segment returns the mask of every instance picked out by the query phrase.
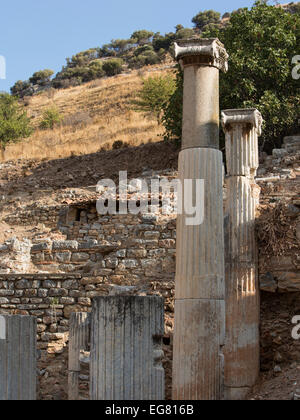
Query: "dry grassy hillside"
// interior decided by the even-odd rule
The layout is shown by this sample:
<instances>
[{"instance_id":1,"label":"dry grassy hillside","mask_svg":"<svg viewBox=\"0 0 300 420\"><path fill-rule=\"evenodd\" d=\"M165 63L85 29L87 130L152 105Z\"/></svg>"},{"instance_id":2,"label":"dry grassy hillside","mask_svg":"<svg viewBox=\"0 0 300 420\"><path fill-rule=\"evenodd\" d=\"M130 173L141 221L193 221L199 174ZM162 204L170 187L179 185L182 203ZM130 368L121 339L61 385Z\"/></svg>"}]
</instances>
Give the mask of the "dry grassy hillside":
<instances>
[{"instance_id":1,"label":"dry grassy hillside","mask_svg":"<svg viewBox=\"0 0 300 420\"><path fill-rule=\"evenodd\" d=\"M156 66L106 79L101 79L76 87L60 90L51 90L27 99L27 111L32 120L35 131L31 137L8 147L4 155L4 160L27 159L52 159L97 152L102 148L109 149L115 141L120 140L134 146L151 141L161 141L163 132L163 128L158 125L155 118L146 118L143 114L134 112L131 108L131 101L142 84L142 78L150 74L165 74L173 70L165 66L160 68ZM62 124L52 130L42 130L38 128L43 112L50 107L56 107L65 119Z\"/></svg>"}]
</instances>

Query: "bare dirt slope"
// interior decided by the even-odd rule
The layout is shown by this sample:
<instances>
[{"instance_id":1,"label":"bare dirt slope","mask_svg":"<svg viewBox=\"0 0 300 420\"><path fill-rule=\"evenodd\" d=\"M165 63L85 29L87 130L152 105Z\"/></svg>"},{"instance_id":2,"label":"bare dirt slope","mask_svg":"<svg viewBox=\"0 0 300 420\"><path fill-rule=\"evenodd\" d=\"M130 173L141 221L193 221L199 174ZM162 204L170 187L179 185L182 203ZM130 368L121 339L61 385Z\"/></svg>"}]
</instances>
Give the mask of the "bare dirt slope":
<instances>
[{"instance_id":1,"label":"bare dirt slope","mask_svg":"<svg viewBox=\"0 0 300 420\"><path fill-rule=\"evenodd\" d=\"M4 155L5 161L21 158L52 159L97 152L102 148L110 148L115 141L122 141L132 146L151 141L160 141L163 136L164 129L157 124L157 119L135 112L132 108L132 102L142 85L142 79L150 76L173 73L172 65L162 65L160 66L148 66L138 71L134 71L114 77L100 79L75 87L57 90L52 89L24 99L28 115L35 130L31 137L8 147ZM53 129L43 130L39 129L44 111L55 107L63 119L62 123Z\"/></svg>"}]
</instances>

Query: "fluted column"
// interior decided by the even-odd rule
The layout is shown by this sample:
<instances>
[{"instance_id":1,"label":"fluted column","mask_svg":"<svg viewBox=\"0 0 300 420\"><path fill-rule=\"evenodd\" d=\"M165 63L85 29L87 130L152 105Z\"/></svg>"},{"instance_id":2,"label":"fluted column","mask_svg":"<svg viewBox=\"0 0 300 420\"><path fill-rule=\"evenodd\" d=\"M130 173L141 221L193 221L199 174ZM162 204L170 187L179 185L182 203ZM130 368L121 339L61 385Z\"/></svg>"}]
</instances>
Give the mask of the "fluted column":
<instances>
[{"instance_id":1,"label":"fluted column","mask_svg":"<svg viewBox=\"0 0 300 420\"><path fill-rule=\"evenodd\" d=\"M222 123L226 138L226 149L227 175L226 179L227 195L225 210L226 221L225 226L226 310L225 378L225 397L229 400L244 399L251 388L257 380L259 375L259 328L260 306L257 270L257 250L255 236L255 214L259 200L260 188L254 181L259 163L258 154L258 136L261 132L262 118L260 113L254 108L222 111Z\"/></svg>"},{"instance_id":2,"label":"fluted column","mask_svg":"<svg viewBox=\"0 0 300 420\"><path fill-rule=\"evenodd\" d=\"M90 392L92 400L164 400L164 370L162 366L163 353L162 348L162 340L164 332L164 300L156 296L141 297L135 296L112 296L108 297L101 297L93 299L93 306L91 322L91 364L90 368L91 386Z\"/></svg>"},{"instance_id":3,"label":"fluted column","mask_svg":"<svg viewBox=\"0 0 300 420\"><path fill-rule=\"evenodd\" d=\"M179 156L179 177L184 187L183 195L186 199L184 180L200 180L204 181L204 193L201 199L204 209L203 220L198 224L190 226L187 222L188 215L185 208L182 215L178 215L177 232L174 351L173 364L173 400L219 400L223 398L224 385L223 376L223 351L225 328L224 242L222 184L222 154L219 150L219 69L226 71L228 55L218 39L191 39L177 42L176 47L176 55L184 71L183 120L182 149ZM195 205L197 194L201 193L194 187L188 200Z\"/></svg>"},{"instance_id":4,"label":"fluted column","mask_svg":"<svg viewBox=\"0 0 300 420\"><path fill-rule=\"evenodd\" d=\"M36 368L36 361L37 357L36 342L37 331L36 324L36 318L31 316L9 315L0 315L0 400L21 401L36 400L36 382L37 377Z\"/></svg>"}]
</instances>

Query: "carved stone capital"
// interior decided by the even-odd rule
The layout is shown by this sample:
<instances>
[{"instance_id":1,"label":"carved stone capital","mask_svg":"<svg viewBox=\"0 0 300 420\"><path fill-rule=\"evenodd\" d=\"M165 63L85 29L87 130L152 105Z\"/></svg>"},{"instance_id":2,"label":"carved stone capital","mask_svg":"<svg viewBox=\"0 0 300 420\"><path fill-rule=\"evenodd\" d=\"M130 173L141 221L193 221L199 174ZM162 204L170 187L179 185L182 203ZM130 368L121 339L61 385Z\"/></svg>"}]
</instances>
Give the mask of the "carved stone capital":
<instances>
[{"instance_id":1,"label":"carved stone capital","mask_svg":"<svg viewBox=\"0 0 300 420\"><path fill-rule=\"evenodd\" d=\"M216 38L203 39L201 38L190 38L192 39L178 40L175 44L175 55L180 64L183 68L186 66L191 65L208 66L215 67L227 73L228 69L228 55L225 49L223 44Z\"/></svg>"},{"instance_id":2,"label":"carved stone capital","mask_svg":"<svg viewBox=\"0 0 300 420\"><path fill-rule=\"evenodd\" d=\"M237 124L245 126L250 125L252 130L254 127L259 137L262 132L262 127L263 119L261 114L258 110L253 108L254 109L235 109L222 111L221 116L221 121L224 132L225 132L231 129Z\"/></svg>"}]
</instances>

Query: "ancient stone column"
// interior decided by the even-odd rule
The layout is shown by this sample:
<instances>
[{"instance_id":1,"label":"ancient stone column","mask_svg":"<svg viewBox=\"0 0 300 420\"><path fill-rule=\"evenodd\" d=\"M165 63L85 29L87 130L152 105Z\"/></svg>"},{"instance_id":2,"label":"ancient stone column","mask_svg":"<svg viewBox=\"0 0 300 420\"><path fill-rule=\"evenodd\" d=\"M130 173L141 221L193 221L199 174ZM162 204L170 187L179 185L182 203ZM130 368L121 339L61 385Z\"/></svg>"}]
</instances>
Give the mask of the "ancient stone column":
<instances>
[{"instance_id":1,"label":"ancient stone column","mask_svg":"<svg viewBox=\"0 0 300 420\"><path fill-rule=\"evenodd\" d=\"M13 316L5 315L0 315L0 400L20 401L31 400L36 400L36 360L37 356L36 349L36 337L37 333L35 317L14 315Z\"/></svg>"},{"instance_id":2,"label":"ancient stone column","mask_svg":"<svg viewBox=\"0 0 300 420\"><path fill-rule=\"evenodd\" d=\"M223 376L223 350L225 330L225 291L224 266L223 198L222 194L223 174L222 154L219 150L219 70L227 71L228 56L223 46L218 39L191 39L180 41L176 44L176 56L180 63L184 73L183 122L182 147L179 157L179 178L183 186L183 196L185 196L184 181L188 179L195 180L200 179L204 181L204 193L202 199L204 206L203 222L195 225L188 225L186 208L177 218L177 244L174 347L173 368L173 400L219 400L223 398L224 385ZM195 204L197 191L195 186L189 199Z\"/></svg>"},{"instance_id":3,"label":"ancient stone column","mask_svg":"<svg viewBox=\"0 0 300 420\"><path fill-rule=\"evenodd\" d=\"M258 379L260 363L259 358L260 353L259 334L260 305L257 269L257 250L255 236L255 215L259 199L260 189L254 179L259 164L258 151L258 137L261 133L262 118L260 113L254 109L239 109L222 111L222 123L226 137L226 154L227 168L226 187L227 193L225 209L225 251L226 285L226 329L225 362L225 397L229 400L237 400L245 398L250 389Z\"/></svg>"},{"instance_id":4,"label":"ancient stone column","mask_svg":"<svg viewBox=\"0 0 300 420\"><path fill-rule=\"evenodd\" d=\"M164 299L154 296L147 297L127 296L96 297L93 301L93 306L91 322L91 366L90 370L91 386L90 392L91 400L164 400L164 370L162 366L163 353L162 348L162 340L164 332Z\"/></svg>"},{"instance_id":5,"label":"ancient stone column","mask_svg":"<svg viewBox=\"0 0 300 420\"><path fill-rule=\"evenodd\" d=\"M70 319L69 351L68 384L68 400L78 400L79 394L79 387L80 363L80 352L83 350L88 350L88 346L90 339L90 314L86 313L81 313L72 313Z\"/></svg>"}]
</instances>

